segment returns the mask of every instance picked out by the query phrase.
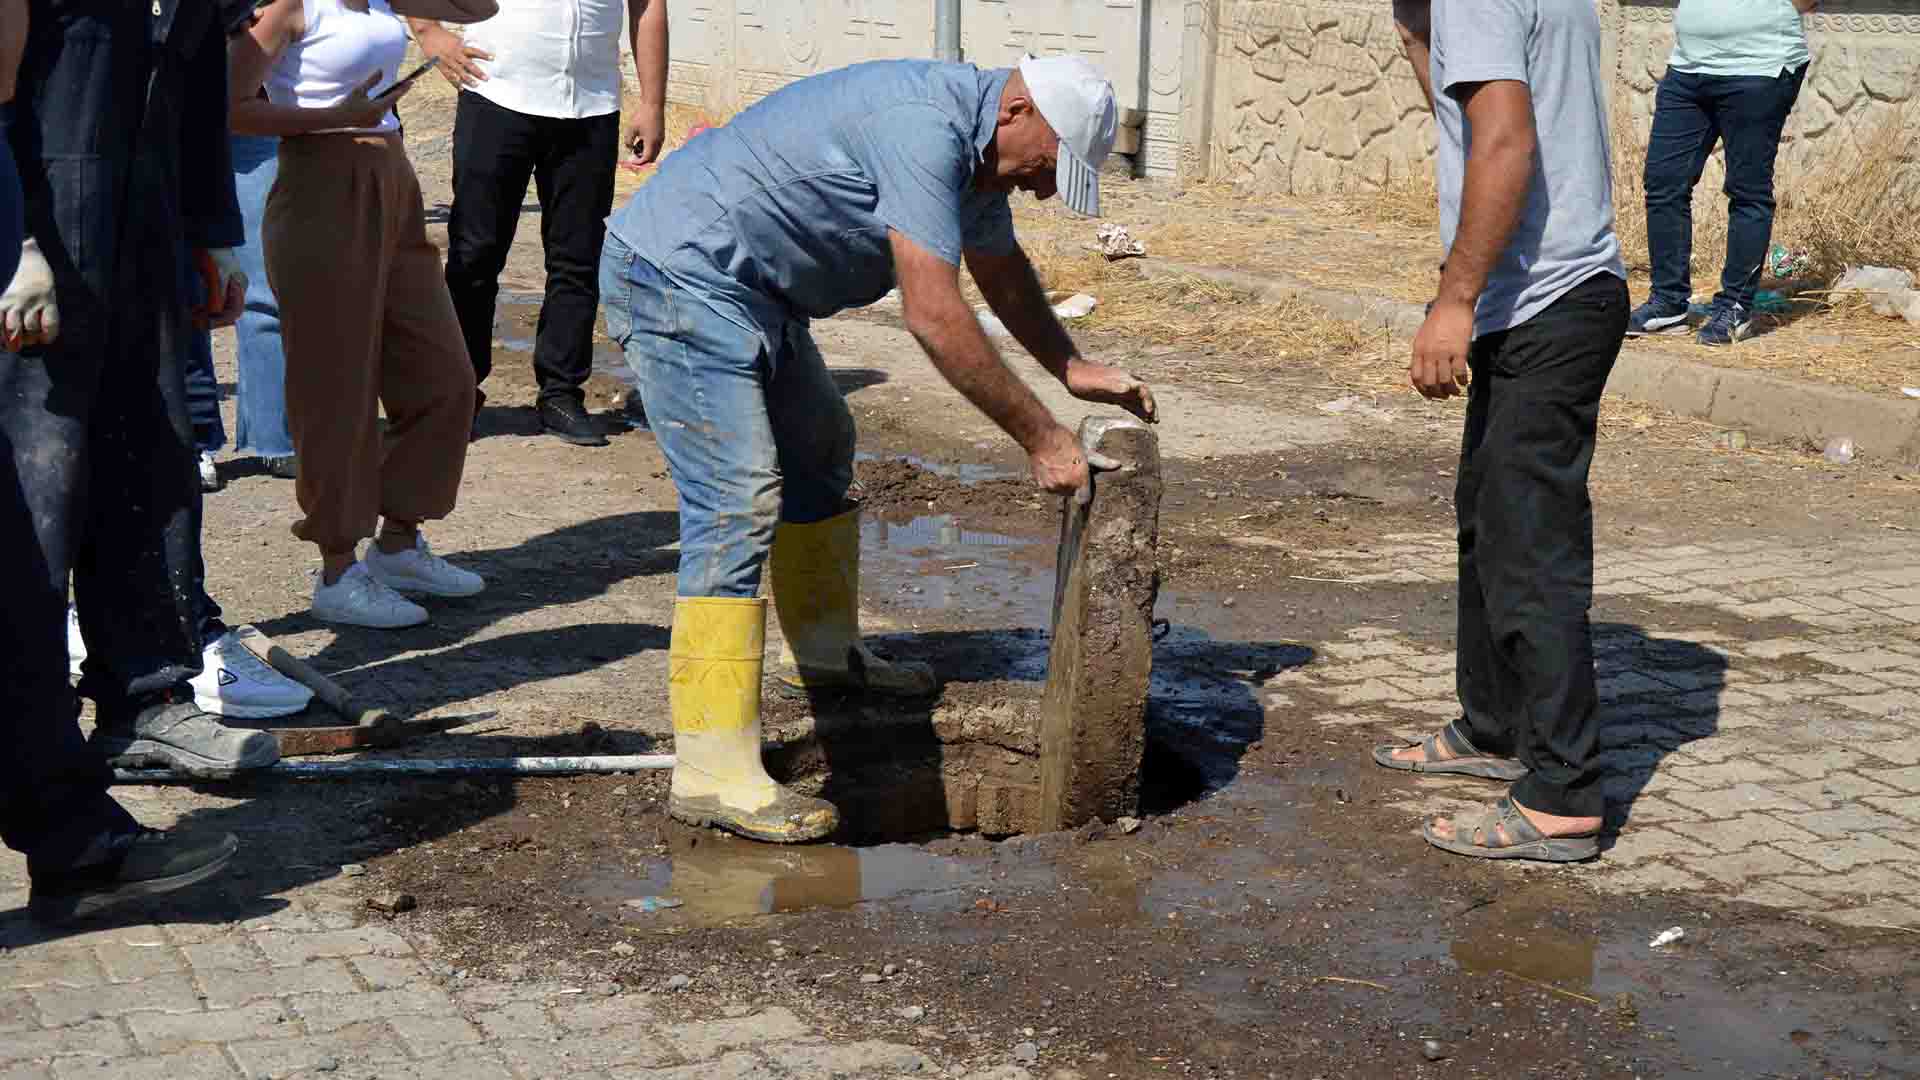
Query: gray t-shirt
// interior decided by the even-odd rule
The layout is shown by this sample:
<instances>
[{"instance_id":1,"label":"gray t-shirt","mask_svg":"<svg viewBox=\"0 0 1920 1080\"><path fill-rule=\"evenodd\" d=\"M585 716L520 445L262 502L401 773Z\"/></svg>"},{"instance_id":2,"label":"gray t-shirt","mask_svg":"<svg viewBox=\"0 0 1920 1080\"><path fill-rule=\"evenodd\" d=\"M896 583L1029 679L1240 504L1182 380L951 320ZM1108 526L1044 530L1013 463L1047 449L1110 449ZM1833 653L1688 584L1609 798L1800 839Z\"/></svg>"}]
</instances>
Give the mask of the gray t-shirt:
<instances>
[{"instance_id":1,"label":"gray t-shirt","mask_svg":"<svg viewBox=\"0 0 1920 1080\"><path fill-rule=\"evenodd\" d=\"M1526 208L1505 252L1493 269L1476 309L1476 336L1509 329L1533 317L1575 286L1604 270L1625 279L1625 269L1615 232L1605 86L1600 63L1601 28L1593 0L1431 0L1431 73L1437 124L1437 176L1443 246L1450 251L1458 228L1466 162L1473 136L1456 95L1466 84L1508 80L1526 83L1532 100L1538 147Z\"/></svg>"}]
</instances>

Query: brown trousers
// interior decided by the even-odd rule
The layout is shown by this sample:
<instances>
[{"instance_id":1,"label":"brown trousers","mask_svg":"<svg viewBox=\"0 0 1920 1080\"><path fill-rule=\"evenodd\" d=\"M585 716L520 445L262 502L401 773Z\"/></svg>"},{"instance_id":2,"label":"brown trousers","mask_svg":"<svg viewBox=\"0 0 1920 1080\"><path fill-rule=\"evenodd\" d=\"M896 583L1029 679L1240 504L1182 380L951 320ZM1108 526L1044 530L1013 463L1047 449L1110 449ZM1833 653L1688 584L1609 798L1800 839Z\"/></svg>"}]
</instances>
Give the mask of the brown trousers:
<instances>
[{"instance_id":1,"label":"brown trousers","mask_svg":"<svg viewBox=\"0 0 1920 1080\"><path fill-rule=\"evenodd\" d=\"M280 143L278 176L265 207L261 233L270 284L279 302L286 361L286 414L299 465L295 495L304 517L292 527L295 535L331 552L347 551L374 534L379 515L412 522L445 518L455 506L476 406L474 373L443 275L439 253L426 236L422 194L398 136L342 134L285 138ZM388 418L384 438L377 417L382 405Z\"/></svg>"}]
</instances>

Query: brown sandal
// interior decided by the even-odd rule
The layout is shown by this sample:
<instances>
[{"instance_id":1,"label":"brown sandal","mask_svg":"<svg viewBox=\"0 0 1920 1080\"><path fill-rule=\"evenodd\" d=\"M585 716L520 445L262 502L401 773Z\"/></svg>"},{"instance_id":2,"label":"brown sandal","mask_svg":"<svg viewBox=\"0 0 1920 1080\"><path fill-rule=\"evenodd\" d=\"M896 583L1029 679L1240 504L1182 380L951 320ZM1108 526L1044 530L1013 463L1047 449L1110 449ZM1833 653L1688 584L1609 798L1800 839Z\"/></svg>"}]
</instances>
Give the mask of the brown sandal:
<instances>
[{"instance_id":1,"label":"brown sandal","mask_svg":"<svg viewBox=\"0 0 1920 1080\"><path fill-rule=\"evenodd\" d=\"M1451 839L1438 836L1430 819L1423 827L1423 836L1435 847L1457 854L1486 859L1521 859L1556 863L1577 862L1595 858L1599 853L1599 831L1572 836L1547 837L1524 816L1511 798L1503 797L1494 803L1480 821L1464 832L1459 821L1455 821Z\"/></svg>"},{"instance_id":2,"label":"brown sandal","mask_svg":"<svg viewBox=\"0 0 1920 1080\"><path fill-rule=\"evenodd\" d=\"M1458 728L1457 720L1417 743L1385 744L1374 747L1373 758L1377 764L1390 769L1419 773L1463 775L1505 782L1517 781L1530 773L1528 767L1517 759L1492 756L1479 751ZM1421 746L1425 760L1409 761L1394 757L1394 752L1411 746ZM1440 757L1443 746L1447 757Z\"/></svg>"}]
</instances>

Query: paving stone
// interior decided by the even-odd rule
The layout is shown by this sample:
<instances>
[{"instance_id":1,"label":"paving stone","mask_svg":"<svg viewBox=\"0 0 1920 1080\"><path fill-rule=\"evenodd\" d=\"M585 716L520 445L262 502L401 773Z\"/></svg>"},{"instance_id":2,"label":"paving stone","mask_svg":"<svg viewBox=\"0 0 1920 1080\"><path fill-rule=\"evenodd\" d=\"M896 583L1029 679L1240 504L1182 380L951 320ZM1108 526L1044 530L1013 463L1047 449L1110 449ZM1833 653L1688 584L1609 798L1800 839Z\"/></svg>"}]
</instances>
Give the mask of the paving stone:
<instances>
[{"instance_id":1,"label":"paving stone","mask_svg":"<svg viewBox=\"0 0 1920 1080\"><path fill-rule=\"evenodd\" d=\"M1717 764L1696 764L1685 755L1664 763L1663 767L1704 791L1744 784L1755 784L1788 780L1787 776L1769 765L1748 758L1724 761Z\"/></svg>"},{"instance_id":2,"label":"paving stone","mask_svg":"<svg viewBox=\"0 0 1920 1080\"><path fill-rule=\"evenodd\" d=\"M1813 842L1818 838L1811 832L1796 827L1778 818L1762 813L1748 813L1729 820L1696 822L1686 827L1685 834L1718 852L1734 852L1758 843L1772 843L1784 841Z\"/></svg>"},{"instance_id":3,"label":"paving stone","mask_svg":"<svg viewBox=\"0 0 1920 1080\"><path fill-rule=\"evenodd\" d=\"M1747 783L1730 787L1695 791L1675 791L1666 796L1675 802L1698 811L1709 818L1718 819L1730 818L1753 811L1767 810L1803 811L1809 809L1804 803L1781 794L1763 785Z\"/></svg>"},{"instance_id":4,"label":"paving stone","mask_svg":"<svg viewBox=\"0 0 1920 1080\"><path fill-rule=\"evenodd\" d=\"M1876 677L1850 673L1820 674L1813 677L1852 695L1871 695L1888 691L1888 685Z\"/></svg>"},{"instance_id":5,"label":"paving stone","mask_svg":"<svg viewBox=\"0 0 1920 1080\"><path fill-rule=\"evenodd\" d=\"M374 1022L398 1016L457 1016L457 1006L447 994L436 987L408 987L398 989L350 994L322 993L301 995L290 1000L291 1007L311 1032L321 1033L356 1024Z\"/></svg>"},{"instance_id":6,"label":"paving stone","mask_svg":"<svg viewBox=\"0 0 1920 1080\"><path fill-rule=\"evenodd\" d=\"M1841 872L1807 876L1780 875L1781 883L1822 896L1851 897L1870 901L1887 897L1911 898L1920 892L1920 877L1903 874L1887 863L1858 866Z\"/></svg>"},{"instance_id":7,"label":"paving stone","mask_svg":"<svg viewBox=\"0 0 1920 1080\"><path fill-rule=\"evenodd\" d=\"M1685 860L1684 865L1688 870L1728 884L1737 886L1752 879L1802 875L1810 872L1815 868L1804 861L1782 850L1766 845L1754 845L1737 852L1711 855L1703 858Z\"/></svg>"},{"instance_id":8,"label":"paving stone","mask_svg":"<svg viewBox=\"0 0 1920 1080\"><path fill-rule=\"evenodd\" d=\"M174 973L186 970L185 958L177 948L156 934L154 940L147 942L115 942L96 946L94 950L110 980L117 982L129 982L157 975Z\"/></svg>"},{"instance_id":9,"label":"paving stone","mask_svg":"<svg viewBox=\"0 0 1920 1080\"><path fill-rule=\"evenodd\" d=\"M1854 652L1834 652L1824 651L1810 654L1810 658L1847 672L1862 673L1873 673L1884 669L1904 667L1913 664L1913 658L1903 653L1880 648Z\"/></svg>"},{"instance_id":10,"label":"paving stone","mask_svg":"<svg viewBox=\"0 0 1920 1080\"><path fill-rule=\"evenodd\" d=\"M1895 796L1902 794L1898 790L1854 772L1836 771L1818 780L1769 785L1786 795L1799 800L1817 809L1834 809L1843 803L1870 795Z\"/></svg>"},{"instance_id":11,"label":"paving stone","mask_svg":"<svg viewBox=\"0 0 1920 1080\"><path fill-rule=\"evenodd\" d=\"M73 1059L56 1061L53 1066L54 1075L60 1080L231 1080L238 1075L218 1047L200 1047L159 1057L118 1060Z\"/></svg>"},{"instance_id":12,"label":"paving stone","mask_svg":"<svg viewBox=\"0 0 1920 1080\"><path fill-rule=\"evenodd\" d=\"M1612 848L1607 851L1607 860L1631 863L1654 858L1704 858L1715 854L1709 848L1670 829L1649 827L1623 828Z\"/></svg>"},{"instance_id":13,"label":"paving stone","mask_svg":"<svg viewBox=\"0 0 1920 1080\"><path fill-rule=\"evenodd\" d=\"M1416 698L1440 699L1450 712L1459 708L1453 701L1456 690L1455 678L1451 675L1444 676L1414 677L1407 676L1386 680L1391 685Z\"/></svg>"},{"instance_id":14,"label":"paving stone","mask_svg":"<svg viewBox=\"0 0 1920 1080\"><path fill-rule=\"evenodd\" d=\"M208 1008L226 1008L263 998L323 994L355 994L361 989L343 960L320 960L294 967L277 968L265 971L239 971L221 972L203 980Z\"/></svg>"},{"instance_id":15,"label":"paving stone","mask_svg":"<svg viewBox=\"0 0 1920 1080\"><path fill-rule=\"evenodd\" d=\"M396 957L364 955L351 957L347 962L372 989L378 990L395 988L411 984L432 981L423 961L416 957Z\"/></svg>"},{"instance_id":16,"label":"paving stone","mask_svg":"<svg viewBox=\"0 0 1920 1080\"><path fill-rule=\"evenodd\" d=\"M671 1025L662 1029L666 1038L685 1058L696 1061L715 1056L726 1050L771 1042L791 1040L806 1034L807 1029L790 1010L775 1007L767 1009L756 1015L739 1019Z\"/></svg>"},{"instance_id":17,"label":"paving stone","mask_svg":"<svg viewBox=\"0 0 1920 1080\"><path fill-rule=\"evenodd\" d=\"M1453 674L1456 668L1456 656L1450 653L1422 655L1405 657L1401 661L1406 667L1422 674Z\"/></svg>"},{"instance_id":18,"label":"paving stone","mask_svg":"<svg viewBox=\"0 0 1920 1080\"><path fill-rule=\"evenodd\" d=\"M189 1014L138 1013L130 1015L126 1022L140 1047L148 1053L163 1053L202 1043L219 1043L302 1033L282 1004L276 1001L263 1001L244 1007Z\"/></svg>"},{"instance_id":19,"label":"paving stone","mask_svg":"<svg viewBox=\"0 0 1920 1080\"><path fill-rule=\"evenodd\" d=\"M158 976L138 981L77 989L45 988L30 991L45 1023L61 1026L98 1017L110 1017L138 1011L155 1011L175 1013L197 1012L202 1008L201 1001L188 976L180 974Z\"/></svg>"},{"instance_id":20,"label":"paving stone","mask_svg":"<svg viewBox=\"0 0 1920 1080\"><path fill-rule=\"evenodd\" d=\"M1833 809L1796 813L1789 816L1794 825L1831 839L1843 839L1859 834L1882 832L1897 833L1911 828L1910 824L1901 819L1857 803L1851 803Z\"/></svg>"},{"instance_id":21,"label":"paving stone","mask_svg":"<svg viewBox=\"0 0 1920 1080\"><path fill-rule=\"evenodd\" d=\"M331 1063L336 1066L401 1061L406 1058L405 1052L384 1024L367 1024L326 1033L279 1039L253 1040L228 1044L228 1050L249 1078L270 1078L274 1080Z\"/></svg>"},{"instance_id":22,"label":"paving stone","mask_svg":"<svg viewBox=\"0 0 1920 1080\"><path fill-rule=\"evenodd\" d=\"M42 1027L29 993L22 990L0 991L0 1036L19 1031L38 1030Z\"/></svg>"},{"instance_id":23,"label":"paving stone","mask_svg":"<svg viewBox=\"0 0 1920 1080\"><path fill-rule=\"evenodd\" d=\"M474 1018L490 1039L548 1038L557 1035L558 1028L538 1002L510 1002L499 1008L478 1013Z\"/></svg>"},{"instance_id":24,"label":"paving stone","mask_svg":"<svg viewBox=\"0 0 1920 1080\"><path fill-rule=\"evenodd\" d=\"M1769 760L1768 764L1807 779L1819 779L1840 771L1852 769L1864 762L1871 761L1864 755L1838 746L1829 746L1807 751L1796 751L1788 753L1778 753Z\"/></svg>"},{"instance_id":25,"label":"paving stone","mask_svg":"<svg viewBox=\"0 0 1920 1080\"><path fill-rule=\"evenodd\" d=\"M0 1063L81 1054L117 1058L132 1049L119 1026L111 1020L101 1019L73 1025L37 1031L14 1033L0 1040Z\"/></svg>"},{"instance_id":26,"label":"paving stone","mask_svg":"<svg viewBox=\"0 0 1920 1080\"><path fill-rule=\"evenodd\" d=\"M554 1020L568 1030L597 1030L613 1027L650 1024L657 1018L649 996L644 994L626 993L582 1004L554 1007L551 1011Z\"/></svg>"},{"instance_id":27,"label":"paving stone","mask_svg":"<svg viewBox=\"0 0 1920 1080\"><path fill-rule=\"evenodd\" d=\"M570 984L548 980L533 980L517 982L493 982L474 985L472 981L463 980L452 990L452 996L465 1010L480 1011L498 1008L515 1002L565 1003L564 998L571 996L563 992L578 989Z\"/></svg>"},{"instance_id":28,"label":"paving stone","mask_svg":"<svg viewBox=\"0 0 1920 1080\"><path fill-rule=\"evenodd\" d=\"M388 1024L406 1048L417 1057L426 1058L435 1057L457 1048L478 1044L482 1039L482 1033L474 1024L460 1016L400 1016L389 1019Z\"/></svg>"},{"instance_id":29,"label":"paving stone","mask_svg":"<svg viewBox=\"0 0 1920 1080\"><path fill-rule=\"evenodd\" d=\"M1405 658L1416 654L1414 647L1392 639L1374 639L1370 640L1326 643L1320 646L1320 651L1329 658L1353 661L1375 658Z\"/></svg>"},{"instance_id":30,"label":"paving stone","mask_svg":"<svg viewBox=\"0 0 1920 1080\"><path fill-rule=\"evenodd\" d=\"M197 973L259 970L265 965L265 958L246 937L236 935L233 939L192 944L183 947L182 952L189 966Z\"/></svg>"},{"instance_id":31,"label":"paving stone","mask_svg":"<svg viewBox=\"0 0 1920 1080\"><path fill-rule=\"evenodd\" d=\"M777 1071L750 1053L735 1052L726 1054L714 1061L692 1065L667 1068L630 1068L611 1070L613 1080L771 1080L792 1075L783 1071Z\"/></svg>"},{"instance_id":32,"label":"paving stone","mask_svg":"<svg viewBox=\"0 0 1920 1080\"><path fill-rule=\"evenodd\" d=\"M1900 689L1868 694L1839 696L1833 699L1839 704L1855 711L1876 717L1920 716L1920 695L1910 690ZM1909 743L1905 759L1892 757L1884 753L1879 755L1902 764L1920 763L1920 738Z\"/></svg>"},{"instance_id":33,"label":"paving stone","mask_svg":"<svg viewBox=\"0 0 1920 1080\"><path fill-rule=\"evenodd\" d=\"M605 1069L620 1066L656 1067L671 1064L675 1056L665 1044L633 1030L589 1035L571 1035L557 1039L513 1039L500 1042L498 1048L507 1061L521 1074L532 1077L556 1077L571 1076L588 1069Z\"/></svg>"},{"instance_id":34,"label":"paving stone","mask_svg":"<svg viewBox=\"0 0 1920 1080\"><path fill-rule=\"evenodd\" d=\"M1331 687L1322 692L1335 703L1343 706L1404 701L1409 695L1384 680L1372 679L1360 683Z\"/></svg>"},{"instance_id":35,"label":"paving stone","mask_svg":"<svg viewBox=\"0 0 1920 1080\"><path fill-rule=\"evenodd\" d=\"M1750 882L1733 895L1734 900L1765 907L1803 912L1818 912L1832 907L1830 902L1774 881L1763 881Z\"/></svg>"},{"instance_id":36,"label":"paving stone","mask_svg":"<svg viewBox=\"0 0 1920 1080\"><path fill-rule=\"evenodd\" d=\"M1879 928L1896 927L1907 929L1920 929L1920 906L1903 900L1885 899L1861 906L1834 910L1825 913L1824 917L1833 921L1848 925Z\"/></svg>"},{"instance_id":37,"label":"paving stone","mask_svg":"<svg viewBox=\"0 0 1920 1080\"><path fill-rule=\"evenodd\" d=\"M1866 770L1863 774L1872 780L1909 792L1920 793L1920 766L1911 766L1906 768L1896 769Z\"/></svg>"},{"instance_id":38,"label":"paving stone","mask_svg":"<svg viewBox=\"0 0 1920 1080\"><path fill-rule=\"evenodd\" d=\"M1816 864L1829 871L1846 871L1856 866L1885 862L1895 863L1906 872L1920 872L1920 851L1878 834L1866 833L1848 837L1844 844L1825 842L1806 843L1778 842L1774 846Z\"/></svg>"},{"instance_id":39,"label":"paving stone","mask_svg":"<svg viewBox=\"0 0 1920 1080\"><path fill-rule=\"evenodd\" d=\"M1813 641L1800 638L1774 638L1740 644L1736 647L1738 651L1746 655L1763 659L1777 659L1787 656L1808 654L1820 650L1823 646Z\"/></svg>"},{"instance_id":40,"label":"paving stone","mask_svg":"<svg viewBox=\"0 0 1920 1080\"><path fill-rule=\"evenodd\" d=\"M6 963L0 966L0 988L19 989L46 987L64 987L73 988L99 985L107 980L90 950L34 948L30 949L13 949L4 953Z\"/></svg>"},{"instance_id":41,"label":"paving stone","mask_svg":"<svg viewBox=\"0 0 1920 1080\"><path fill-rule=\"evenodd\" d=\"M1875 808L1914 822L1920 822L1920 796L1887 797L1883 796L1865 796L1861 801Z\"/></svg>"},{"instance_id":42,"label":"paving stone","mask_svg":"<svg viewBox=\"0 0 1920 1080\"><path fill-rule=\"evenodd\" d=\"M49 1067L36 1064L18 1064L16 1065L0 1065L0 1080L52 1080L52 1074Z\"/></svg>"},{"instance_id":43,"label":"paving stone","mask_svg":"<svg viewBox=\"0 0 1920 1080\"><path fill-rule=\"evenodd\" d=\"M1701 878L1664 862L1647 861L1627 869L1616 870L1596 877L1596 883L1613 890L1636 894L1651 892L1687 892L1701 890L1705 885Z\"/></svg>"},{"instance_id":44,"label":"paving stone","mask_svg":"<svg viewBox=\"0 0 1920 1080\"><path fill-rule=\"evenodd\" d=\"M343 957L371 954L396 957L412 955L413 950L402 938L390 931L379 927L361 927L356 929L302 933L267 932L255 935L255 942L275 966L299 965L311 959Z\"/></svg>"}]
</instances>

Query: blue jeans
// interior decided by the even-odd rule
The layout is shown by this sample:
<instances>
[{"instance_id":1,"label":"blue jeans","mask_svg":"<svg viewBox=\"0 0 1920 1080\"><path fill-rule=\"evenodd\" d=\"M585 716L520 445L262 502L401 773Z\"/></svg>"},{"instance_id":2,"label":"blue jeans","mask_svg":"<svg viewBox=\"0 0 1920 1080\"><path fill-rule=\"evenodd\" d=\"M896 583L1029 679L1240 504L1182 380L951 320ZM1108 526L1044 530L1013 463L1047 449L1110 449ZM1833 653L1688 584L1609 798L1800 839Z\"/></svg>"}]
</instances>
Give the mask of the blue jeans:
<instances>
[{"instance_id":1,"label":"blue jeans","mask_svg":"<svg viewBox=\"0 0 1920 1080\"><path fill-rule=\"evenodd\" d=\"M678 491L681 547L677 594L683 597L754 597L778 522L811 523L848 510L856 436L854 420L803 322L786 325L777 354L769 357L761 336L725 318L697 295L683 289L609 233L600 264L600 287L610 337L619 344L637 379L645 409Z\"/></svg>"},{"instance_id":2,"label":"blue jeans","mask_svg":"<svg viewBox=\"0 0 1920 1080\"><path fill-rule=\"evenodd\" d=\"M1644 174L1653 299L1672 305L1685 305L1691 297L1692 193L1717 142L1724 142L1729 220L1726 259L1716 304L1732 302L1750 311L1770 245L1775 206L1773 187L1775 161L1784 125L1798 97L1806 72L1806 66L1777 76L1718 76L1668 71L1658 86Z\"/></svg>"},{"instance_id":3,"label":"blue jeans","mask_svg":"<svg viewBox=\"0 0 1920 1080\"><path fill-rule=\"evenodd\" d=\"M281 339L279 307L268 280L260 231L267 197L277 176L278 138L235 135L231 140L235 187L245 230L245 244L236 253L248 280L244 311L236 327L238 368L236 452L270 459L294 455L285 408L285 357Z\"/></svg>"},{"instance_id":4,"label":"blue jeans","mask_svg":"<svg viewBox=\"0 0 1920 1080\"><path fill-rule=\"evenodd\" d=\"M213 362L210 330L190 328L183 337L186 351L183 364L187 409L196 449L207 453L218 452L226 444L226 434L219 406L219 385ZM207 291L188 251L185 269L187 294L193 304L206 303Z\"/></svg>"}]
</instances>

